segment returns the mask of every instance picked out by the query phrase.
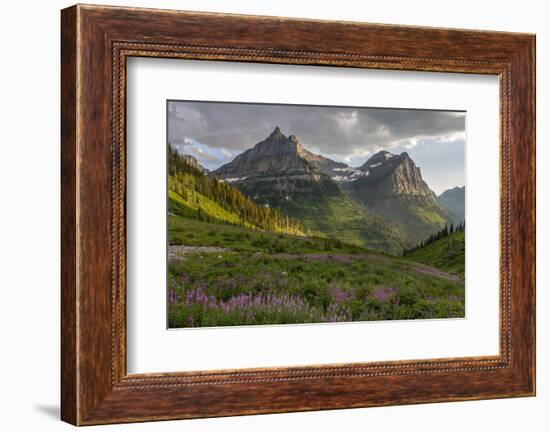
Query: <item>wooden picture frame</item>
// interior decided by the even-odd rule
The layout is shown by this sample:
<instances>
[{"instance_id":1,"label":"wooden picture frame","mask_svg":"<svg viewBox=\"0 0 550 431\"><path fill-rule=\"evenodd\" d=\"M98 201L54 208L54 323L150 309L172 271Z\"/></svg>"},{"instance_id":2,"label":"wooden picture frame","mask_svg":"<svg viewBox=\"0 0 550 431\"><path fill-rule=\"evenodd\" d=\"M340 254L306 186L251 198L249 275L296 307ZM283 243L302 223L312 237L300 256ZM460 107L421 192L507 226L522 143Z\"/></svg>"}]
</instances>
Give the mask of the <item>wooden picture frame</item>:
<instances>
[{"instance_id":1,"label":"wooden picture frame","mask_svg":"<svg viewBox=\"0 0 550 431\"><path fill-rule=\"evenodd\" d=\"M81 425L360 407L526 396L535 395L535 35L523 34L232 15L79 5L62 10L61 42L62 232L61 418L66 422ZM500 106L501 166L500 355L492 357L470 357L298 367L130 375L126 374L125 279L125 64L129 56L311 65L323 65L381 69L491 74L500 76Z\"/></svg>"}]
</instances>

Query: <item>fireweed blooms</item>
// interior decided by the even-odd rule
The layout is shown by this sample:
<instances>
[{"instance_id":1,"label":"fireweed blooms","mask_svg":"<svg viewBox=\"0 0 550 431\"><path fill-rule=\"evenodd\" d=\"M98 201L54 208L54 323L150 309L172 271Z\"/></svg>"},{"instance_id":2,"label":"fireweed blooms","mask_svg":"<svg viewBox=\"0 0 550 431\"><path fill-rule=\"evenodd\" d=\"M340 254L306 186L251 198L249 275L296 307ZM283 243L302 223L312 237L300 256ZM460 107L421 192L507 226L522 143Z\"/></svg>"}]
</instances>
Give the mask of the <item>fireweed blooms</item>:
<instances>
[{"instance_id":1,"label":"fireweed blooms","mask_svg":"<svg viewBox=\"0 0 550 431\"><path fill-rule=\"evenodd\" d=\"M326 253L288 254L269 254L260 252L240 254L238 258L228 250L220 261L217 253L190 253L184 260L175 262L171 266L168 281L169 289L167 293L169 327L173 328L314 323L395 320L460 316L464 308L459 285L451 280L436 278L417 272L414 265L404 265L404 273L395 273L393 266L389 275L384 274L392 260L372 259L367 255L333 255Z\"/></svg>"},{"instance_id":2,"label":"fireweed blooms","mask_svg":"<svg viewBox=\"0 0 550 431\"><path fill-rule=\"evenodd\" d=\"M382 287L374 289L371 295L376 299L381 302L386 302L390 299L393 298L396 294L396 289L392 287Z\"/></svg>"},{"instance_id":3,"label":"fireweed blooms","mask_svg":"<svg viewBox=\"0 0 550 431\"><path fill-rule=\"evenodd\" d=\"M339 288L335 286L331 286L329 289L329 293L332 299L339 302L344 302L350 299L351 297L350 293L346 292Z\"/></svg>"},{"instance_id":4,"label":"fireweed blooms","mask_svg":"<svg viewBox=\"0 0 550 431\"><path fill-rule=\"evenodd\" d=\"M177 292L171 289L170 289L168 294L168 298L169 304L174 304L178 302L178 296Z\"/></svg>"},{"instance_id":5,"label":"fireweed blooms","mask_svg":"<svg viewBox=\"0 0 550 431\"><path fill-rule=\"evenodd\" d=\"M200 284L185 293L181 300L175 291L170 290L169 295L170 305L180 305L189 310L199 307L204 312L220 312L227 315L241 315L245 320L253 321L258 313L281 314L293 316L306 316L310 321L325 322L343 322L352 320L351 312L342 304L333 303L325 310L312 307L302 298L285 294L280 295L268 294L241 293L224 301L206 293L204 287ZM342 299L350 297L347 293L338 289L333 292ZM191 313L187 319L187 326L194 326L195 322Z\"/></svg>"}]
</instances>

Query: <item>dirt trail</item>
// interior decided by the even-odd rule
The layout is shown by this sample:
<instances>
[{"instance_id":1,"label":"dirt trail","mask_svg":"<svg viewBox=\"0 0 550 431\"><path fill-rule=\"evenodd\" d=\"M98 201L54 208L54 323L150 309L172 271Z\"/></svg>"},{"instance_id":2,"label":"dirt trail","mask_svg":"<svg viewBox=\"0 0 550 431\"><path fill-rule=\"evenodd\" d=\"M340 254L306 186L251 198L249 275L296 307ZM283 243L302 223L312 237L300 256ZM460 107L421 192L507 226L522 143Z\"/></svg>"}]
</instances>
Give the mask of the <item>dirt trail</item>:
<instances>
[{"instance_id":1,"label":"dirt trail","mask_svg":"<svg viewBox=\"0 0 550 431\"><path fill-rule=\"evenodd\" d=\"M461 282L460 278L456 275L450 274L430 266L424 265L419 263L415 263L411 266L417 273L425 275L433 276L437 277L456 282Z\"/></svg>"},{"instance_id":2,"label":"dirt trail","mask_svg":"<svg viewBox=\"0 0 550 431\"><path fill-rule=\"evenodd\" d=\"M173 260L183 259L186 254L202 252L203 253L222 253L226 251L226 249L221 247L205 246L197 246L175 245L170 245L168 251L168 257L170 261Z\"/></svg>"}]
</instances>

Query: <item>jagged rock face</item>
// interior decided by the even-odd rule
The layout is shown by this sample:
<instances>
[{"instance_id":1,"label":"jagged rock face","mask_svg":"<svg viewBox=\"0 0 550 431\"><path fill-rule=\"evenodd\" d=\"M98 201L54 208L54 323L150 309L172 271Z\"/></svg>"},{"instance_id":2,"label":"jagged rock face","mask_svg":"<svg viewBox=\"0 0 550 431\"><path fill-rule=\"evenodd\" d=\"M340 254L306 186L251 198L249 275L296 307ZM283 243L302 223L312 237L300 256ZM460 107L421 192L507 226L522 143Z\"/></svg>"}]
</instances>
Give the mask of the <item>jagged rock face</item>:
<instances>
[{"instance_id":1,"label":"jagged rock face","mask_svg":"<svg viewBox=\"0 0 550 431\"><path fill-rule=\"evenodd\" d=\"M345 163L337 162L321 155L317 155L307 150L300 146L300 155L311 163L315 165L320 169L322 173L331 177L337 176L339 171L343 169L350 168Z\"/></svg>"},{"instance_id":2,"label":"jagged rock face","mask_svg":"<svg viewBox=\"0 0 550 431\"><path fill-rule=\"evenodd\" d=\"M386 151L381 151L373 156L358 169L365 174L356 180L342 184L345 190L357 201L369 210L400 226L405 238L411 243L417 242L442 227L450 221L448 214L438 201L435 194L423 179L420 170L406 152L396 155L390 153Z\"/></svg>"},{"instance_id":3,"label":"jagged rock face","mask_svg":"<svg viewBox=\"0 0 550 431\"><path fill-rule=\"evenodd\" d=\"M399 155L395 155L385 151L380 151L373 156L358 169L366 174L354 182L353 189L357 191L367 189L369 196L378 198L389 197L399 195L409 195L428 198L426 199L435 199L435 195L423 179L420 170L406 152Z\"/></svg>"},{"instance_id":4,"label":"jagged rock face","mask_svg":"<svg viewBox=\"0 0 550 431\"><path fill-rule=\"evenodd\" d=\"M294 135L285 136L278 126L267 138L241 154L232 161L216 170L211 174L222 180L232 183L259 203L272 203L281 199L288 200L292 199L297 195L312 193L337 191L337 187L322 171L320 167L315 161L324 162L323 157L316 156L303 148Z\"/></svg>"},{"instance_id":5,"label":"jagged rock face","mask_svg":"<svg viewBox=\"0 0 550 431\"><path fill-rule=\"evenodd\" d=\"M364 171L371 167L375 167L379 165L384 164L390 160L398 156L396 155L384 150L378 152L369 158L359 169Z\"/></svg>"},{"instance_id":6,"label":"jagged rock face","mask_svg":"<svg viewBox=\"0 0 550 431\"><path fill-rule=\"evenodd\" d=\"M302 149L296 138L292 135L288 137L282 134L278 127L264 140L257 144L252 148L239 155L231 162L214 171L212 174L221 179L235 179L231 182L243 181L247 178L259 175L299 175L303 176L307 175L318 176L321 171L301 156Z\"/></svg>"}]
</instances>

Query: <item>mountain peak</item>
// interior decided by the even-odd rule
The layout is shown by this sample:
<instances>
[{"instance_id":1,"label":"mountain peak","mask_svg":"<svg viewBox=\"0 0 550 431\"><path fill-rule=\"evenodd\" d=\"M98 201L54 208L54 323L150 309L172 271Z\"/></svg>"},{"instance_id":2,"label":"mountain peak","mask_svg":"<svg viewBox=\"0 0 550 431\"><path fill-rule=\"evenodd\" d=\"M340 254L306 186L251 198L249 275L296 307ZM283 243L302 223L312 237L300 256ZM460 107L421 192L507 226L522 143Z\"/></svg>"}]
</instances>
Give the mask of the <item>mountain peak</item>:
<instances>
[{"instance_id":1,"label":"mountain peak","mask_svg":"<svg viewBox=\"0 0 550 431\"><path fill-rule=\"evenodd\" d=\"M268 137L273 137L281 135L283 135L279 126L276 126L275 128Z\"/></svg>"},{"instance_id":2,"label":"mountain peak","mask_svg":"<svg viewBox=\"0 0 550 431\"><path fill-rule=\"evenodd\" d=\"M435 195L424 181L422 177L420 167L419 169L406 151L398 155L383 150L376 153L370 158L358 169L364 173L359 182L358 187L364 187L368 185L371 191L382 196L397 195L410 195L425 196L434 199Z\"/></svg>"},{"instance_id":3,"label":"mountain peak","mask_svg":"<svg viewBox=\"0 0 550 431\"><path fill-rule=\"evenodd\" d=\"M283 143L288 139L282 132L279 126L276 126L274 130L262 141L260 143L256 144L256 146L260 145L265 142L271 142L277 144Z\"/></svg>"},{"instance_id":4,"label":"mountain peak","mask_svg":"<svg viewBox=\"0 0 550 431\"><path fill-rule=\"evenodd\" d=\"M246 177L250 178L253 174L264 175L277 173L279 175L291 172L307 172L316 175L320 174L317 167L304 158L305 151L301 146L297 139L294 135L287 136L283 134L278 125L269 136L252 147L239 155L231 162L219 168L213 173L221 178L242 178Z\"/></svg>"},{"instance_id":5,"label":"mountain peak","mask_svg":"<svg viewBox=\"0 0 550 431\"><path fill-rule=\"evenodd\" d=\"M298 140L294 134L290 135L287 137L281 130L279 126L276 126L274 130L271 133L264 141L260 142L260 145L262 142L273 141L279 144L285 143L285 141L290 141L297 144Z\"/></svg>"},{"instance_id":6,"label":"mountain peak","mask_svg":"<svg viewBox=\"0 0 550 431\"><path fill-rule=\"evenodd\" d=\"M393 159L398 156L385 150L381 150L376 153L367 160L359 169L361 170L365 170L369 168L379 166L383 164L389 160Z\"/></svg>"},{"instance_id":7,"label":"mountain peak","mask_svg":"<svg viewBox=\"0 0 550 431\"><path fill-rule=\"evenodd\" d=\"M251 148L238 155L233 161L222 166L212 173L216 177L222 180L231 182L247 195L257 202L273 204L282 200L287 201L297 196L319 193L339 193L339 188L327 176L322 174L321 166L325 167L337 163L311 153L303 148L295 135L285 136L277 126L270 135Z\"/></svg>"},{"instance_id":8,"label":"mountain peak","mask_svg":"<svg viewBox=\"0 0 550 431\"><path fill-rule=\"evenodd\" d=\"M278 178L284 177L295 182L312 181L317 182L321 181L320 177L321 173L332 178L336 181L344 175L351 175L355 170L349 168L347 164L335 161L309 151L302 146L295 135L285 136L277 125L269 136L252 147L239 155L231 162L221 167L212 174L222 179L230 178L234 180L245 178L251 182L254 175L265 177L276 174Z\"/></svg>"},{"instance_id":9,"label":"mountain peak","mask_svg":"<svg viewBox=\"0 0 550 431\"><path fill-rule=\"evenodd\" d=\"M287 136L281 132L280 128L277 126L271 134L265 139L254 146L250 151L256 152L258 156L273 156L291 153L294 154L301 154L302 148L297 139L294 135Z\"/></svg>"}]
</instances>

